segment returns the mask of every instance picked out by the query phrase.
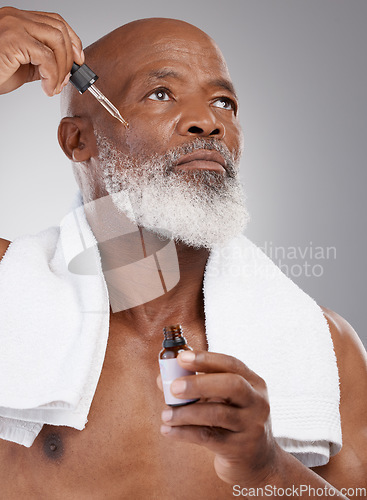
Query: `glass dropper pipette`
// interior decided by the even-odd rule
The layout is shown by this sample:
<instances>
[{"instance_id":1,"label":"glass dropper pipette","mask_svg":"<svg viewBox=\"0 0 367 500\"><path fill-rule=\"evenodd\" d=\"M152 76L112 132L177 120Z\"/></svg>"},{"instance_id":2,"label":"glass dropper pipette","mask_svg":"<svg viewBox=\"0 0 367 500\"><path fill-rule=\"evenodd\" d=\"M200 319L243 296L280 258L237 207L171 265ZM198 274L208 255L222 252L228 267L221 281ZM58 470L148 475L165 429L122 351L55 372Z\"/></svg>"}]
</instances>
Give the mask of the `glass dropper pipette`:
<instances>
[{"instance_id":1,"label":"glass dropper pipette","mask_svg":"<svg viewBox=\"0 0 367 500\"><path fill-rule=\"evenodd\" d=\"M94 84L98 77L86 64L80 66L74 62L71 71L71 75L70 80L72 84L76 87L79 93L83 94L87 89L98 101L112 116L118 120L128 129L128 124L123 118L118 110L105 96Z\"/></svg>"}]
</instances>

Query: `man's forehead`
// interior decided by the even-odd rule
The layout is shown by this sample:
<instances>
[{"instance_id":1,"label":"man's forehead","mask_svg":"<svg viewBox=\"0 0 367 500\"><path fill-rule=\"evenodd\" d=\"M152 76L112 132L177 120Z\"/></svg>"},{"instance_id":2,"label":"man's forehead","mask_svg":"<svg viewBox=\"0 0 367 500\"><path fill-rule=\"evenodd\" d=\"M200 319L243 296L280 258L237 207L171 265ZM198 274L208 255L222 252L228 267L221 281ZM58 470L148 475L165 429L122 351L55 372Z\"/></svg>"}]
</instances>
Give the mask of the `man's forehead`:
<instances>
[{"instance_id":1,"label":"man's forehead","mask_svg":"<svg viewBox=\"0 0 367 500\"><path fill-rule=\"evenodd\" d=\"M125 81L142 80L147 82L168 79L184 80L193 75L193 73L207 75L208 79L214 79L230 81L230 75L225 61L221 53L214 43L204 39L203 44L194 43L181 38L164 36L152 43L140 42L136 44L128 52L125 45L120 54L115 56L115 66Z\"/></svg>"},{"instance_id":2,"label":"man's forehead","mask_svg":"<svg viewBox=\"0 0 367 500\"><path fill-rule=\"evenodd\" d=\"M197 59L202 63L207 62L213 66L215 65L226 71L226 64L223 56L219 49L214 42L207 38L200 38L196 40L182 36L178 36L174 34L165 34L152 40L144 38L119 45L115 53L115 58L126 64L127 63L132 66L147 63L154 60L165 59L189 64Z\"/></svg>"}]
</instances>

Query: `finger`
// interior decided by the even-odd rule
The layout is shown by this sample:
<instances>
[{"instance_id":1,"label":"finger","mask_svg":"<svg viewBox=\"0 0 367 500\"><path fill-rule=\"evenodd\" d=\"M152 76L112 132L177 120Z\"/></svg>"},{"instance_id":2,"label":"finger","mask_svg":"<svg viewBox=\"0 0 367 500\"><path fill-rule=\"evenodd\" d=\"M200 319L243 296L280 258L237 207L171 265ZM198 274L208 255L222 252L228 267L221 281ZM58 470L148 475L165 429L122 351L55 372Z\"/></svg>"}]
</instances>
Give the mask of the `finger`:
<instances>
[{"instance_id":1,"label":"finger","mask_svg":"<svg viewBox=\"0 0 367 500\"><path fill-rule=\"evenodd\" d=\"M215 353L206 351L184 351L179 354L178 359L179 363L181 366L196 372L215 373L225 372L226 373L235 373L240 375L250 382L250 384L265 383L262 379L245 364L235 357L219 353Z\"/></svg>"},{"instance_id":2,"label":"finger","mask_svg":"<svg viewBox=\"0 0 367 500\"><path fill-rule=\"evenodd\" d=\"M160 431L163 436L181 441L197 444L203 446L216 453L220 453L224 447L224 449L229 446L229 442L231 441L234 434L230 431L220 428L200 426L181 426L177 427L162 425Z\"/></svg>"},{"instance_id":3,"label":"finger","mask_svg":"<svg viewBox=\"0 0 367 500\"><path fill-rule=\"evenodd\" d=\"M244 430L245 426L245 419L242 409L237 408L223 404L217 403L197 403L199 404L165 409L162 413L161 417L164 424L172 426L184 426L191 425L215 427L228 430L234 432L240 432Z\"/></svg>"},{"instance_id":4,"label":"finger","mask_svg":"<svg viewBox=\"0 0 367 500\"><path fill-rule=\"evenodd\" d=\"M70 70L72 63L73 56L72 58L71 42L66 40L63 33L60 29L54 27L49 24L43 23L36 23L32 21L26 24L25 28L31 36L52 50L55 60L56 66L52 80L55 86L54 85L55 92L59 92L62 84L67 74ZM40 72L42 75L42 68L40 67ZM68 52L68 42L69 44L69 55Z\"/></svg>"},{"instance_id":5,"label":"finger","mask_svg":"<svg viewBox=\"0 0 367 500\"><path fill-rule=\"evenodd\" d=\"M41 23L37 23L32 20L26 19L20 28L18 35L11 42L4 50L10 63L8 65L10 71L16 72L21 65L26 65L31 64L38 67L38 73L43 81L42 85L47 95L53 95L56 90L59 83L61 83L65 77L61 72L56 59L56 55L65 60L65 44L63 44L63 36L60 31L48 25ZM25 81L30 81L34 80L35 72L35 68L28 68L29 74L29 78ZM63 77L61 81L60 73Z\"/></svg>"},{"instance_id":6,"label":"finger","mask_svg":"<svg viewBox=\"0 0 367 500\"><path fill-rule=\"evenodd\" d=\"M1 50L0 67L0 81L1 93L8 92L28 81L32 81L41 77L43 87L47 95L51 95L61 90L62 86L66 84L66 78L70 76L70 70L74 61L82 64L84 60L81 42L69 25L59 15L39 12L29 12L9 7L1 9L1 13L5 19L1 26L2 30L0 40Z\"/></svg>"},{"instance_id":7,"label":"finger","mask_svg":"<svg viewBox=\"0 0 367 500\"><path fill-rule=\"evenodd\" d=\"M54 52L58 70L57 84L54 92L59 93L67 82L70 75L71 68L74 61L82 65L84 61L84 54L82 50L82 45L80 40L72 29L60 15L51 13L33 12L35 11L24 12L20 11L22 17L27 21L23 25L34 38L38 39L51 48ZM39 32L40 24L43 28L43 33ZM35 32L34 25L38 28ZM49 32L47 34L47 27Z\"/></svg>"},{"instance_id":8,"label":"finger","mask_svg":"<svg viewBox=\"0 0 367 500\"><path fill-rule=\"evenodd\" d=\"M52 96L56 87L57 82L58 72L55 56L52 49L27 33L24 33L19 41L19 46L13 45L9 66L9 73L13 74L12 79L15 83L14 88L27 81L32 81L36 79L38 74L42 81L42 87L47 95ZM22 66L27 67L24 70ZM24 78L23 82L20 81Z\"/></svg>"},{"instance_id":9,"label":"finger","mask_svg":"<svg viewBox=\"0 0 367 500\"><path fill-rule=\"evenodd\" d=\"M53 17L63 22L66 27L73 47L75 58L74 56L74 60L77 64L81 65L84 63L85 59L81 40L80 39L75 32L70 26L59 14L53 13L48 13L48 15Z\"/></svg>"},{"instance_id":10,"label":"finger","mask_svg":"<svg viewBox=\"0 0 367 500\"><path fill-rule=\"evenodd\" d=\"M160 374L157 377L156 382L158 386L158 387L163 393L163 389L162 378Z\"/></svg>"},{"instance_id":11,"label":"finger","mask_svg":"<svg viewBox=\"0 0 367 500\"><path fill-rule=\"evenodd\" d=\"M82 65L85 59L81 40L80 39L75 32L65 20L59 14L55 13L42 13L35 11L26 11L35 16L40 16L47 17L49 23L51 19L63 25L62 29L66 28L72 47L74 53L73 56L73 62L75 61L77 64Z\"/></svg>"},{"instance_id":12,"label":"finger","mask_svg":"<svg viewBox=\"0 0 367 500\"><path fill-rule=\"evenodd\" d=\"M74 53L72 43L67 29L65 24L57 19L47 15L34 16L34 20L46 26L50 26L56 30L52 33L50 30L50 35L52 35L52 40L56 40L56 44L51 47L55 51L55 56L59 71L59 78L63 80L62 76L66 76L70 72L74 59Z\"/></svg>"},{"instance_id":13,"label":"finger","mask_svg":"<svg viewBox=\"0 0 367 500\"><path fill-rule=\"evenodd\" d=\"M195 399L199 398L205 400L211 400L220 401L230 405L241 407L249 407L256 399L256 393L250 384L240 375L233 373L210 373L208 374L200 374L179 378L173 381L170 388L173 395L179 398L188 399Z\"/></svg>"}]
</instances>

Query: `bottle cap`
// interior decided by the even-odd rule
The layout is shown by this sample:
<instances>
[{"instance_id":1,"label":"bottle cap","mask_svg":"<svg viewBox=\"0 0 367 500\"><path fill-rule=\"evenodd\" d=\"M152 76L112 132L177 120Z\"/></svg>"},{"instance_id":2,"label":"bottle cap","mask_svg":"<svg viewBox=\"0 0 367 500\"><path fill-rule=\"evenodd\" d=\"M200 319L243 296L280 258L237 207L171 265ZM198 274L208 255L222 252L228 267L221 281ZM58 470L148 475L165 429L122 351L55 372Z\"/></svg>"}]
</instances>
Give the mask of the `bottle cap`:
<instances>
[{"instance_id":1,"label":"bottle cap","mask_svg":"<svg viewBox=\"0 0 367 500\"><path fill-rule=\"evenodd\" d=\"M165 327L163 329L164 337L163 344L162 344L164 348L170 347L174 347L184 345L186 344L186 340L184 336L183 337L183 333L181 325L175 325L171 326Z\"/></svg>"}]
</instances>

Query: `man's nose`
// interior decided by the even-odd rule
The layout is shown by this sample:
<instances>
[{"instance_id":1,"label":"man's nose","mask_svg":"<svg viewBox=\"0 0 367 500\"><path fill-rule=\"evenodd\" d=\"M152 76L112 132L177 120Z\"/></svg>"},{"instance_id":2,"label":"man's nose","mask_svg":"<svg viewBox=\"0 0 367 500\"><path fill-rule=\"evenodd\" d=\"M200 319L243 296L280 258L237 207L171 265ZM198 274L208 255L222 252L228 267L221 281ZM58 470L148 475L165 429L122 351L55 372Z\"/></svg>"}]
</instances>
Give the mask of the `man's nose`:
<instances>
[{"instance_id":1,"label":"man's nose","mask_svg":"<svg viewBox=\"0 0 367 500\"><path fill-rule=\"evenodd\" d=\"M224 125L212 108L205 103L201 103L191 106L188 108L184 109L177 125L177 132L181 135L190 136L213 137L220 139L224 137L225 133L225 129Z\"/></svg>"}]
</instances>

